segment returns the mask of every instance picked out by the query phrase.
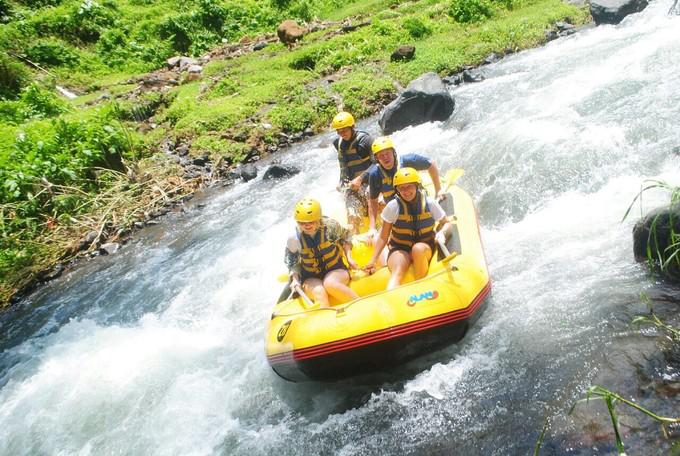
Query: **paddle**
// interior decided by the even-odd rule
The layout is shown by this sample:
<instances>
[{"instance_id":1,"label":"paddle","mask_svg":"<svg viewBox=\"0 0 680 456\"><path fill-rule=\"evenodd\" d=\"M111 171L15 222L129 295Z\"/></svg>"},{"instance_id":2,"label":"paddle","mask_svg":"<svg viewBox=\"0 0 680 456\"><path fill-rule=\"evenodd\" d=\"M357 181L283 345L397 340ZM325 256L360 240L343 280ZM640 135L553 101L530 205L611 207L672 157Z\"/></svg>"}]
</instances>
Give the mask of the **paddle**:
<instances>
[{"instance_id":1,"label":"paddle","mask_svg":"<svg viewBox=\"0 0 680 456\"><path fill-rule=\"evenodd\" d=\"M442 191L444 193L454 184L455 184L458 179L464 175L464 169L460 168L455 168L446 172L442 183L447 184Z\"/></svg>"},{"instance_id":2,"label":"paddle","mask_svg":"<svg viewBox=\"0 0 680 456\"><path fill-rule=\"evenodd\" d=\"M457 252L450 252L444 242L440 240L437 240L438 243L441 249L445 256L445 258L441 260L444 263L448 263L454 259L458 254Z\"/></svg>"},{"instance_id":3,"label":"paddle","mask_svg":"<svg viewBox=\"0 0 680 456\"><path fill-rule=\"evenodd\" d=\"M315 306L315 304L308 296L303 290L301 286L299 285L294 285L290 288L292 289L298 293L303 299L303 300L306 304L305 308L310 308Z\"/></svg>"}]
</instances>

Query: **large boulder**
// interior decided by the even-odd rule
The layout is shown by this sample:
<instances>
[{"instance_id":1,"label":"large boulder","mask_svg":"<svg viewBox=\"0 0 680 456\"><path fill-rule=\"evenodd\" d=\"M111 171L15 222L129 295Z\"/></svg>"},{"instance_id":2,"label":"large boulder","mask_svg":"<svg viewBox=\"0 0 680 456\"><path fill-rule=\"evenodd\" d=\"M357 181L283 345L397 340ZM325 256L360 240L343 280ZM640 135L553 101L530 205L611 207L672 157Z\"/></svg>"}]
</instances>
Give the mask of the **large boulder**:
<instances>
[{"instance_id":1,"label":"large boulder","mask_svg":"<svg viewBox=\"0 0 680 456\"><path fill-rule=\"evenodd\" d=\"M669 258L677 248L670 247L673 243L673 237L677 237L680 232L680 205L675 205L671 207L661 207L649 212L645 217L636 223L633 229L633 252L636 261L641 262L651 260L652 264L657 268ZM662 270L668 278L675 281L680 281L680 257L674 257ZM648 249L650 257L648 259Z\"/></svg>"},{"instance_id":2,"label":"large boulder","mask_svg":"<svg viewBox=\"0 0 680 456\"><path fill-rule=\"evenodd\" d=\"M379 124L385 134L390 134L405 127L424 123L430 121L442 121L448 119L454 110L455 102L441 78L435 73L427 73L410 83L404 92L384 109L379 120Z\"/></svg>"},{"instance_id":3,"label":"large boulder","mask_svg":"<svg viewBox=\"0 0 680 456\"><path fill-rule=\"evenodd\" d=\"M604 24L618 24L628 15L642 11L648 4L648 0L591 0L590 7L590 11L594 21L597 25Z\"/></svg>"}]
</instances>

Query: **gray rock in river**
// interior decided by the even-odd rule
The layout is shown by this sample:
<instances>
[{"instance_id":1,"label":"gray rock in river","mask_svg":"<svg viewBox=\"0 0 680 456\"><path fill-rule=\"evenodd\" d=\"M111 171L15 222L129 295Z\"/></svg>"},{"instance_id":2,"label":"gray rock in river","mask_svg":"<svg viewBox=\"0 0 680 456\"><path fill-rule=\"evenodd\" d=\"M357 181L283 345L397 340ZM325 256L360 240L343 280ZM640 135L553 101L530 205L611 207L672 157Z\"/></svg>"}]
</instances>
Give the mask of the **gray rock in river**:
<instances>
[{"instance_id":1,"label":"gray rock in river","mask_svg":"<svg viewBox=\"0 0 680 456\"><path fill-rule=\"evenodd\" d=\"M435 73L426 73L410 83L404 92L384 109L379 120L379 124L385 134L390 134L407 126L418 125L430 121L442 121L448 119L453 112L455 105L452 95L448 92L442 79Z\"/></svg>"},{"instance_id":2,"label":"gray rock in river","mask_svg":"<svg viewBox=\"0 0 680 456\"><path fill-rule=\"evenodd\" d=\"M591 14L596 24L619 24L627 15L639 12L645 9L648 4L648 0L591 0L590 9Z\"/></svg>"},{"instance_id":3,"label":"gray rock in river","mask_svg":"<svg viewBox=\"0 0 680 456\"><path fill-rule=\"evenodd\" d=\"M647 250L649 249L653 265L657 268L672 255L676 248L670 247L674 242L672 238L680 233L680 205L675 205L671 207L663 207L652 210L642 219L636 223L633 229L633 250L636 261L641 262L648 261ZM665 267L663 272L668 279L675 281L680 281L680 257L676 257Z\"/></svg>"}]
</instances>

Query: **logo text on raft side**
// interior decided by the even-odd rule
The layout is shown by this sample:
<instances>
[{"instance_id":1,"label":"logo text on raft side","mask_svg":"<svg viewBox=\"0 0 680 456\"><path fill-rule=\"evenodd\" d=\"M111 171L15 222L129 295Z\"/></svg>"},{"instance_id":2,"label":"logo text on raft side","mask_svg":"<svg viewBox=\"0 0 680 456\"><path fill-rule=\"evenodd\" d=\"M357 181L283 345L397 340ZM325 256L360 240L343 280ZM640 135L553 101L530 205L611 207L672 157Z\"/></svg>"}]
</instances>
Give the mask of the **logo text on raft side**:
<instances>
[{"instance_id":1,"label":"logo text on raft side","mask_svg":"<svg viewBox=\"0 0 680 456\"><path fill-rule=\"evenodd\" d=\"M418 295L412 295L407 302L407 306L414 306L418 302L424 300L433 300L437 298L439 294L437 290L433 290L422 293Z\"/></svg>"}]
</instances>

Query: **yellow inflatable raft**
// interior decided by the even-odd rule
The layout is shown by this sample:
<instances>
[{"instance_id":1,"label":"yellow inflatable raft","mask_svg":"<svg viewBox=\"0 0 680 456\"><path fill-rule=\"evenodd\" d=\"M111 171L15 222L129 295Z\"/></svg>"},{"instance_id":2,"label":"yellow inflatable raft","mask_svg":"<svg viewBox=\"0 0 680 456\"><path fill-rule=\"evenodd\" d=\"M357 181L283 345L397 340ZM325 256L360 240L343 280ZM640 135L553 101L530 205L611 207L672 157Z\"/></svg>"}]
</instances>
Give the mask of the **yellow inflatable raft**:
<instances>
[{"instance_id":1,"label":"yellow inflatable raft","mask_svg":"<svg viewBox=\"0 0 680 456\"><path fill-rule=\"evenodd\" d=\"M385 292L390 272L385 266L369 277L360 272L352 276L351 286L361 298L345 303L335 303L329 308L321 308L309 304L301 297L297 296L282 300L274 308L266 333L266 353L269 364L278 375L290 381L317 380L333 380L368 372L399 363L460 340L470 326L480 315L491 289L491 284L480 236L476 211L472 199L464 190L455 185L449 185L447 197L441 204L454 225L454 232L447 242L448 257L440 251L433 257L427 277L414 282L411 268L401 287ZM371 254L371 247L358 236L353 245L353 256L360 266L367 262Z\"/></svg>"}]
</instances>

